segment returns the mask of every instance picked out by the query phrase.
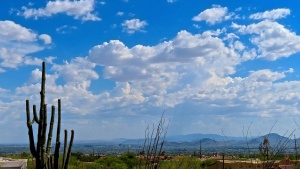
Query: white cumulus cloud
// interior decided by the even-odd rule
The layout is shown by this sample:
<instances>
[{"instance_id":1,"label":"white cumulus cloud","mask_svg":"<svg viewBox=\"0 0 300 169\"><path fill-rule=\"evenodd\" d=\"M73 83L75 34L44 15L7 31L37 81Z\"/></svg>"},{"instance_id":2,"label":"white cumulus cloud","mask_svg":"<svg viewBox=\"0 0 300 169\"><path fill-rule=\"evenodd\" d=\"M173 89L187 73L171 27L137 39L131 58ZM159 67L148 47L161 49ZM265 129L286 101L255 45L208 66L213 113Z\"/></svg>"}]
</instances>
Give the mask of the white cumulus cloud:
<instances>
[{"instance_id":1,"label":"white cumulus cloud","mask_svg":"<svg viewBox=\"0 0 300 169\"><path fill-rule=\"evenodd\" d=\"M132 19L130 20L126 20L122 23L122 27L123 26L125 31L130 34L135 33L137 31L143 31L143 28L147 25L149 24L145 21L141 21L140 19Z\"/></svg>"},{"instance_id":2,"label":"white cumulus cloud","mask_svg":"<svg viewBox=\"0 0 300 169\"><path fill-rule=\"evenodd\" d=\"M37 37L45 43L43 44L51 44L52 43L52 39L49 35L45 34L42 34Z\"/></svg>"},{"instance_id":3,"label":"white cumulus cloud","mask_svg":"<svg viewBox=\"0 0 300 169\"><path fill-rule=\"evenodd\" d=\"M140 89L145 93L158 95L162 93L166 93L171 88L184 87L187 79L192 84L198 84L203 82L212 83L219 78L231 74L235 72L235 66L240 63L239 55L232 49L226 47L222 40L206 33L194 35L186 31L180 31L175 38L169 41L158 44L154 46L149 46L137 45L130 48L120 41L116 40L113 40L94 47L90 50L88 58L93 62L104 67L104 77L119 82L136 82L131 85ZM172 105L173 103L164 102L165 104Z\"/></svg>"},{"instance_id":4,"label":"white cumulus cloud","mask_svg":"<svg viewBox=\"0 0 300 169\"><path fill-rule=\"evenodd\" d=\"M265 20L258 23L254 23L249 25L240 25L233 23L232 27L236 29L243 34L252 34L250 41L258 47L258 51L259 53L258 57L264 58L268 60L275 60L282 57L288 57L300 51L300 37L296 33L289 30L282 25L276 22L268 20Z\"/></svg>"},{"instance_id":5,"label":"white cumulus cloud","mask_svg":"<svg viewBox=\"0 0 300 169\"><path fill-rule=\"evenodd\" d=\"M252 14L248 17L251 19L260 20L265 19L274 20L284 18L288 16L289 14L290 16L290 9L284 8L280 8L278 9L274 9L270 11L261 12L253 14Z\"/></svg>"},{"instance_id":6,"label":"white cumulus cloud","mask_svg":"<svg viewBox=\"0 0 300 169\"><path fill-rule=\"evenodd\" d=\"M34 53L42 50L46 47L44 45L52 44L51 36L44 34L39 35L34 31L21 25L9 20L4 21L0 21L0 68L0 69L4 70L1 67L6 67L15 68L22 64L33 64L36 62L29 63L28 60L33 60L31 61L37 60L29 57L28 54ZM38 42L39 39L45 43L43 45Z\"/></svg>"},{"instance_id":7,"label":"white cumulus cloud","mask_svg":"<svg viewBox=\"0 0 300 169\"><path fill-rule=\"evenodd\" d=\"M224 21L222 20L227 20L231 18L233 14L228 14L228 10L227 7L223 7L218 5L214 5L212 8L208 9L205 10L192 18L193 21L204 21L212 25L216 24L217 23Z\"/></svg>"},{"instance_id":8,"label":"white cumulus cloud","mask_svg":"<svg viewBox=\"0 0 300 169\"><path fill-rule=\"evenodd\" d=\"M36 39L37 34L31 30L22 26L21 25L9 20L4 20L6 21L0 21L0 35L1 39L14 41L29 42L35 41Z\"/></svg>"},{"instance_id":9,"label":"white cumulus cloud","mask_svg":"<svg viewBox=\"0 0 300 169\"><path fill-rule=\"evenodd\" d=\"M52 69L53 70L58 73L61 77L63 77L66 83L75 83L73 84L84 82L82 81L87 81L89 84L91 79L97 79L99 78L98 74L94 71L91 69L95 68L96 65L94 63L88 62L90 61L84 58L79 57L72 59L70 63L66 61L64 65L53 64Z\"/></svg>"},{"instance_id":10,"label":"white cumulus cloud","mask_svg":"<svg viewBox=\"0 0 300 169\"><path fill-rule=\"evenodd\" d=\"M73 16L75 20L76 19L79 19L85 21L89 21L87 20L94 21L98 21L102 19L96 16L98 15L92 13L94 10L94 0L56 0L54 1L48 1L45 8L40 8L36 9L32 8L28 8L25 6L22 7L22 11L18 12L19 15L23 15L26 18L33 18L37 19L40 17L49 17L56 14L63 13L64 13L69 16Z\"/></svg>"}]
</instances>

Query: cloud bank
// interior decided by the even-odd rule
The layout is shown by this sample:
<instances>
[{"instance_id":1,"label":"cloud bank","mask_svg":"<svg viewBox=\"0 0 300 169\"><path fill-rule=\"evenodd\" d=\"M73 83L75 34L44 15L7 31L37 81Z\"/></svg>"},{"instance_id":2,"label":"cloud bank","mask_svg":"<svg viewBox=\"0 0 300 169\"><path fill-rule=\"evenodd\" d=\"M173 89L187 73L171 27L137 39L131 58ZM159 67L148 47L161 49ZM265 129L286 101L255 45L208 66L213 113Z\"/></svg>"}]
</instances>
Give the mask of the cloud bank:
<instances>
[{"instance_id":1,"label":"cloud bank","mask_svg":"<svg viewBox=\"0 0 300 169\"><path fill-rule=\"evenodd\" d=\"M124 137L136 137L143 134L143 130L148 124L157 120L165 109L170 119L170 134L179 133L192 133L204 128L208 132L214 132L224 125L230 131L229 135L236 135L239 124L247 124L252 120L260 119L259 124L252 129L259 131L274 119L291 120L291 117L299 117L300 81L296 79L291 81L288 76L295 75L298 69L291 67L267 68L251 68L243 70L244 64L274 63L279 60L295 56L300 50L299 35L291 29L275 20L289 16L289 9L278 9L250 15L251 24L237 19L222 29L200 30L197 34L187 30L180 30L168 40L156 42L152 45L138 44L133 45L119 39L111 39L89 47L85 56L79 56L59 62L52 56L46 58L48 69L46 90L47 94L47 104L55 104L59 96L62 100L63 106L63 113L66 118L63 125L66 128L74 128L79 134L79 138L97 138L89 129L98 128L97 134L107 134L107 138ZM0 28L0 55L1 61L0 72L4 73L7 67L16 68L21 65L38 65L42 60L27 55L43 50L47 45L53 44L53 40L50 35L42 34L11 21L1 21ZM7 125L10 119L17 126L21 124L22 119L21 112L24 108L24 101L29 98L33 104L38 104L41 71L39 67L34 67L26 82L13 90L8 90L0 85L0 126ZM234 17L227 7L217 5L203 11L193 18L193 21L204 21L211 26ZM37 17L45 17L60 13L65 13L75 18L81 19L94 10L83 8L81 14L75 6L73 12L68 12L71 8L62 7L55 12L45 12L51 8L46 6ZM122 29L127 33L132 34L140 31L145 32L145 28L149 24L146 20L134 19L121 21ZM70 26L65 25L55 30L61 33ZM111 88L95 91L108 83ZM109 129L109 134L105 133Z\"/></svg>"}]
</instances>

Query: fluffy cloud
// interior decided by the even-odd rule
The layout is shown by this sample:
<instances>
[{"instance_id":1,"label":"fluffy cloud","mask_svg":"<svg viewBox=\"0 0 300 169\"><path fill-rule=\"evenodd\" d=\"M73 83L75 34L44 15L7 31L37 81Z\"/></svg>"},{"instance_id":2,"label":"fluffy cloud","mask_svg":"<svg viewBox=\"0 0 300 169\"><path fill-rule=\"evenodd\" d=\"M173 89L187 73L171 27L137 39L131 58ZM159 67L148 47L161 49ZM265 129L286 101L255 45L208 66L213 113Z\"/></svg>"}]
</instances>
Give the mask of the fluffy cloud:
<instances>
[{"instance_id":1,"label":"fluffy cloud","mask_svg":"<svg viewBox=\"0 0 300 169\"><path fill-rule=\"evenodd\" d=\"M0 70L2 65L4 67L16 68L19 64L35 64L33 63L29 63L28 60L36 60L35 58L33 59L29 58L28 54L37 52L44 49L44 46L52 43L51 37L49 35L45 34L38 35L37 33L30 29L24 27L12 21L5 20L7 21L0 21L0 57L1 61L0 62ZM43 41L44 45L38 43L39 39Z\"/></svg>"},{"instance_id":2,"label":"fluffy cloud","mask_svg":"<svg viewBox=\"0 0 300 169\"><path fill-rule=\"evenodd\" d=\"M135 33L137 31L143 31L143 28L147 25L149 24L145 21L141 21L140 19L132 19L130 20L126 20L122 23L122 27L123 26L125 31L130 34Z\"/></svg>"},{"instance_id":3,"label":"fluffy cloud","mask_svg":"<svg viewBox=\"0 0 300 169\"><path fill-rule=\"evenodd\" d=\"M186 31L180 31L174 39L152 46L147 46L137 45L130 48L120 41L115 40L93 47L90 51L88 58L93 62L104 67L104 77L130 87L124 88L118 94L127 91L135 91L140 93L139 97L134 98L141 98L139 103L144 106L164 107L184 111L184 105L188 105L190 113L196 117L200 116L195 112L200 106L202 109L202 116L206 112L218 112L226 110L229 111L226 116L228 118L241 118L251 116L274 118L282 115L282 110L286 110L294 114L300 113L298 109L291 105L295 105L298 98L295 97L300 90L292 91L292 87L300 82L278 82L286 77L286 73L293 73L292 69L279 72L266 69L254 71L250 71L248 76L244 77L231 77L236 71L236 66L247 60L257 58L257 54L255 50L246 50L247 46L241 41L238 41L239 37L232 33L227 35L225 39L218 38L222 33L222 31L211 31L193 35ZM226 46L224 41L230 40L230 44ZM282 86L289 86L288 90ZM109 94L109 96L118 96ZM211 116L216 117L214 113ZM243 32L241 27L240 31Z\"/></svg>"},{"instance_id":4,"label":"fluffy cloud","mask_svg":"<svg viewBox=\"0 0 300 169\"><path fill-rule=\"evenodd\" d=\"M52 66L52 70L56 72L62 77L63 77L66 83L80 83L84 81L88 82L85 84L89 84L91 79L97 79L99 78L98 74L94 71L91 69L95 68L96 65L95 64L90 62L84 58L76 57L78 58L72 59L70 63L66 61L64 65L59 65L55 64ZM90 86L86 86L84 87L88 87Z\"/></svg>"},{"instance_id":5,"label":"fluffy cloud","mask_svg":"<svg viewBox=\"0 0 300 169\"><path fill-rule=\"evenodd\" d=\"M127 108L133 105L139 104L145 101L145 99L141 92L135 89L133 89L129 83L117 83L115 88L109 92L105 92L98 94L94 94L88 90L91 82L89 79L94 79L98 77L97 74L90 73L87 71L83 72L84 68L89 69L93 64L85 62L86 63L81 64L77 62L78 61L83 61L85 58L77 58L77 61L72 61L74 63L66 63L62 65L54 65L51 69L58 72L51 74L46 74L46 87L47 99L46 101L48 105L55 105L58 98L62 99L65 114L76 116L87 115L92 115L98 112L103 112L115 110L122 108ZM29 79L25 85L21 87L16 88L16 95L19 96L14 98L17 100L25 100L25 98L30 98L31 102L38 105L39 101L39 98L41 71L38 69L33 70ZM65 84L58 85L57 82L60 77L65 77L67 73L71 75L77 74L76 75L75 79L67 79ZM67 70L76 70L76 74ZM66 71L65 74L61 74L61 71ZM118 102L118 106L114 105ZM120 114L116 111L116 115ZM77 70L78 68L82 70Z\"/></svg>"},{"instance_id":6,"label":"fluffy cloud","mask_svg":"<svg viewBox=\"0 0 300 169\"><path fill-rule=\"evenodd\" d=\"M26 65L39 65L44 61L42 59L29 57L27 56L26 55L23 59L23 63Z\"/></svg>"},{"instance_id":7,"label":"fluffy cloud","mask_svg":"<svg viewBox=\"0 0 300 169\"><path fill-rule=\"evenodd\" d=\"M6 20L4 21L0 21L0 35L1 39L12 41L27 42L31 42L36 40L37 34L33 32L33 31L13 22L13 21Z\"/></svg>"},{"instance_id":8,"label":"fluffy cloud","mask_svg":"<svg viewBox=\"0 0 300 169\"><path fill-rule=\"evenodd\" d=\"M62 1L58 0L54 0L56 1L51 1L47 2L46 7L37 9L32 8L28 8L24 6L22 8L22 12L18 12L19 15L23 15L26 18L33 18L37 19L40 17L49 17L56 14L63 13L64 13L69 16L73 16L75 20L76 19L79 19L85 21L89 21L87 20L93 21L97 21L102 20L94 14L90 13L94 11L94 0L73 0L75 1L65 0Z\"/></svg>"},{"instance_id":9,"label":"fluffy cloud","mask_svg":"<svg viewBox=\"0 0 300 169\"><path fill-rule=\"evenodd\" d=\"M172 41L164 42L152 47L148 46L137 45L131 48L129 48L121 42L117 40L113 40L108 43L106 42L101 45L96 46L92 48L89 55L89 59L96 63L100 65L107 66L112 66L131 65L139 67L144 67L150 64L158 64L168 62L181 63L204 59L207 62L217 56L221 57L231 57L236 64L238 61L237 55L230 49L225 47L221 39L213 37L212 34L205 32L203 34L199 34L193 35L186 31L180 31L177 35ZM213 50L218 49L220 50Z\"/></svg>"},{"instance_id":10,"label":"fluffy cloud","mask_svg":"<svg viewBox=\"0 0 300 169\"><path fill-rule=\"evenodd\" d=\"M242 78L228 78L230 77L219 79L219 83L212 83L204 88L195 87L191 88L190 94L191 93L193 100L196 100L195 104L204 105L211 105L207 108L211 110L221 108L221 109L226 108L228 112L226 116L232 116L236 117L241 116L261 116L260 111L264 111L269 116L273 116L273 117L282 115L282 109L290 110L290 113L299 113L299 110L289 107L289 105L295 105L295 100L288 101L284 104L277 104L286 97L286 93L299 93L300 90L293 91L292 88L286 89L281 88L281 86L292 86L300 82L275 82L286 77L284 72L275 72L265 69L267 70L262 70L254 71L250 72L249 76Z\"/></svg>"},{"instance_id":11,"label":"fluffy cloud","mask_svg":"<svg viewBox=\"0 0 300 169\"><path fill-rule=\"evenodd\" d=\"M276 9L269 11L261 12L253 14L252 14L248 17L251 19L259 20L263 19L267 19L274 20L284 18L288 16L289 14L290 16L290 10L286 8L278 8L280 9Z\"/></svg>"},{"instance_id":12,"label":"fluffy cloud","mask_svg":"<svg viewBox=\"0 0 300 169\"><path fill-rule=\"evenodd\" d=\"M187 109L183 105L189 106L189 111L185 112L186 117L192 115L193 119L181 119L190 121L192 123L206 113L205 117L218 120L218 113L213 113L227 110L226 121L220 121L220 125L225 125L227 121L234 117L239 118L256 116L261 118L268 117L269 121L272 117L282 116L282 109L294 114L300 113L295 107L298 103L300 91L294 88L299 85L299 82L275 82L281 79L285 78L285 73L290 71L275 72L267 69L249 72L249 76L243 78L239 77L233 78L226 76L222 77L218 76L213 77L211 76L205 80L201 80L196 83L190 83L200 76L194 76L196 72L200 73L196 66L189 69L186 69L184 74L177 78L174 78L167 83L162 78L142 79L132 82L117 82L114 89L97 94L89 92L84 86L85 81L83 77L82 83L70 83L63 85L57 85L56 82L60 75L59 74L47 75L47 83L46 87L47 93L47 103L55 105L57 97L61 97L63 105L64 116L68 115L74 118L80 118L85 117L89 119L97 119L101 116L101 120L107 120L107 118L117 117L125 120L126 117L138 112L140 117L146 113L148 118L153 118L150 116L156 116L162 112L160 111L153 113L154 107L167 108L172 112L173 120L177 119L176 112L172 110L183 111ZM32 72L31 80L24 86L16 89L16 93L21 101L25 97L30 98L32 104L38 104L39 96L40 79L41 72L37 69ZM166 69L156 73L169 78L176 77L169 73L176 70ZM186 74L194 77L184 79L186 85L179 87L173 84L179 83ZM13 104L6 104L5 107L15 106L16 110L21 109L25 106L16 102ZM74 122L69 118L64 121L64 125L69 125L71 122L74 129ZM166 88L166 92L160 93L154 92L161 89L160 87ZM61 68L70 66L68 64L60 65ZM144 124L137 123L140 127L144 128ZM69 69L77 70L80 67L74 67ZM75 127L77 132L81 129ZM180 67L175 71L180 72ZM171 124L174 128L177 124ZM158 85L153 86L154 82ZM85 58L77 58L80 60ZM84 65L88 68L92 67ZM162 70L162 67L157 68ZM93 123L93 120L88 120ZM57 69L51 68L55 71ZM110 137L117 137L113 135Z\"/></svg>"},{"instance_id":13,"label":"fluffy cloud","mask_svg":"<svg viewBox=\"0 0 300 169\"><path fill-rule=\"evenodd\" d=\"M52 43L52 39L49 35L45 34L42 34L37 37L45 42L43 43L45 44L51 44Z\"/></svg>"},{"instance_id":14,"label":"fluffy cloud","mask_svg":"<svg viewBox=\"0 0 300 169\"><path fill-rule=\"evenodd\" d=\"M24 63L25 56L31 53L34 53L39 51L43 49L44 48L34 44L19 43L15 42L16 43L9 42L1 43L0 41L0 59L2 59L0 63L0 66L3 67L15 68L19 66L20 64Z\"/></svg>"},{"instance_id":15,"label":"fluffy cloud","mask_svg":"<svg viewBox=\"0 0 300 169\"><path fill-rule=\"evenodd\" d=\"M101 112L102 118L107 112L111 116L121 117L136 113L136 112L149 114L148 107L174 107L186 101L194 98L196 92L204 90L206 83L215 84L219 84L218 79L233 73L230 69L240 62L237 55L231 49L224 46L222 40L211 36L208 34L198 34L194 35L186 31L181 31L175 38L168 42L161 43L154 46L148 46L137 45L131 48L126 47L126 45L119 41L111 41L95 47L91 50L88 58L83 58L79 57L72 60L61 65L52 63L51 71L54 74L47 74L47 83L46 87L47 93L47 102L49 105L54 104L57 97L61 97L65 113L75 116L90 116L97 118L97 112ZM41 71L38 68L32 71L31 76L25 85L16 89L16 99L19 100L30 98L34 104L38 104ZM104 66L104 77L116 80L114 89L96 94L88 90L92 81L99 78L97 74L94 70L96 64ZM65 79L65 84L57 84L59 78ZM231 58L229 62L224 62L227 57ZM223 61L224 67L217 66ZM214 54L219 56L214 58ZM186 59L185 63L180 63ZM161 114L159 110L156 114ZM113 70L117 73L112 74ZM194 52L199 50L203 52ZM211 50L215 48L219 50Z\"/></svg>"},{"instance_id":16,"label":"fluffy cloud","mask_svg":"<svg viewBox=\"0 0 300 169\"><path fill-rule=\"evenodd\" d=\"M192 85L199 85L205 83L215 83L219 77L223 77L234 73L236 65L241 62L239 55L232 49L225 46L221 39L214 37L206 32L194 35L186 31L180 31L173 40L161 43L154 46L147 46L137 45L129 48L121 42L117 40L106 42L101 45L96 46L91 49L88 57L92 62L105 67L103 74L105 78L111 79L117 82L134 82L130 85L134 88L138 88L143 93L156 96L150 99L157 105L167 104L169 107L180 102L176 101L173 103L164 101L164 99L159 99L159 95L168 93L169 90L180 90L186 87L187 80Z\"/></svg>"},{"instance_id":17,"label":"fluffy cloud","mask_svg":"<svg viewBox=\"0 0 300 169\"><path fill-rule=\"evenodd\" d=\"M218 5L214 5L212 8L208 9L205 10L192 18L193 21L204 21L212 25L216 24L217 23L224 21L222 20L227 20L231 18L233 14L228 14L228 10L227 7L222 7Z\"/></svg>"},{"instance_id":18,"label":"fluffy cloud","mask_svg":"<svg viewBox=\"0 0 300 169\"><path fill-rule=\"evenodd\" d=\"M296 33L292 32L279 23L267 20L265 20L258 23L251 24L246 26L247 25L240 25L233 23L232 27L237 29L240 33L245 34L251 34L255 35L249 40L255 45L257 45L259 54L258 57L264 58L268 60L275 60L282 57L288 57L300 51L300 36L296 35Z\"/></svg>"},{"instance_id":19,"label":"fluffy cloud","mask_svg":"<svg viewBox=\"0 0 300 169\"><path fill-rule=\"evenodd\" d=\"M249 78L256 82L273 82L280 79L284 78L285 76L284 72L273 72L267 69L262 70L254 71L250 72Z\"/></svg>"}]
</instances>

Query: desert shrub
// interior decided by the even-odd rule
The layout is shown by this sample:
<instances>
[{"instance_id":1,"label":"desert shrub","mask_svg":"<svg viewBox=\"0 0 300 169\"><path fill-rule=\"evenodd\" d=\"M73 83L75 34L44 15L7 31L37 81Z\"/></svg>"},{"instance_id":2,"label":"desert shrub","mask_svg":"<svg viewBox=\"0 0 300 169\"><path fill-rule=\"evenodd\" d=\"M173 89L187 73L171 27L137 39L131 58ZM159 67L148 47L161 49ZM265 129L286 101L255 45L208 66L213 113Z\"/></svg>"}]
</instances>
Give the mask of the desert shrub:
<instances>
[{"instance_id":1,"label":"desert shrub","mask_svg":"<svg viewBox=\"0 0 300 169\"><path fill-rule=\"evenodd\" d=\"M132 169L138 165L138 159L137 159L135 154L131 152L127 152L129 153L125 153L121 155L120 159L126 164L128 169Z\"/></svg>"},{"instance_id":2,"label":"desert shrub","mask_svg":"<svg viewBox=\"0 0 300 169\"><path fill-rule=\"evenodd\" d=\"M173 168L182 169L199 168L200 168L201 164L201 161L197 158L196 158L185 156L171 160L166 160L162 161L159 168L162 169L175 169Z\"/></svg>"},{"instance_id":3,"label":"desert shrub","mask_svg":"<svg viewBox=\"0 0 300 169\"><path fill-rule=\"evenodd\" d=\"M114 156L108 156L104 158L101 158L95 161L98 165L99 166L103 169L128 169L126 163L122 160L121 159L121 158Z\"/></svg>"}]
</instances>

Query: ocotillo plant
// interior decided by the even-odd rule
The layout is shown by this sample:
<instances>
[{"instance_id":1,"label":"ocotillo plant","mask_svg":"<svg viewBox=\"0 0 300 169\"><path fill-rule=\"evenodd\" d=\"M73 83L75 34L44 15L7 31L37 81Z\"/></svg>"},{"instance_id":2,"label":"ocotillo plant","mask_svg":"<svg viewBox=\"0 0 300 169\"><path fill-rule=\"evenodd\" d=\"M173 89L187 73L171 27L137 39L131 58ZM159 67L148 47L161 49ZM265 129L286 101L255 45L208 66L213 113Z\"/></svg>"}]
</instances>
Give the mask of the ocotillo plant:
<instances>
[{"instance_id":1,"label":"ocotillo plant","mask_svg":"<svg viewBox=\"0 0 300 169\"><path fill-rule=\"evenodd\" d=\"M56 140L54 154L51 154L53 128L55 116L55 106L52 106L52 109L49 129L48 136L46 136L47 130L47 104L45 104L45 84L46 80L45 65L45 61L42 64L42 77L40 97L40 107L39 116L37 115L36 106L37 105L33 105L33 119L31 119L30 114L30 105L29 100L26 100L27 125L28 130L30 150L32 155L36 160L36 169L58 169L59 167L58 159L59 159L60 140L61 116L61 101L62 100L58 99L58 120L57 125ZM68 145L67 144L67 130L65 130L65 134L64 149L63 158L62 169L67 169L71 153L72 146L74 138L74 130L71 130L71 138L69 144L69 148L67 149ZM32 124L37 123L38 127L37 141L35 146ZM45 143L47 139L47 144Z\"/></svg>"},{"instance_id":2,"label":"ocotillo plant","mask_svg":"<svg viewBox=\"0 0 300 169\"><path fill-rule=\"evenodd\" d=\"M164 111L157 126L155 137L154 136L153 137L155 128L154 127L154 123L153 125L152 132L149 131L149 126L146 128L145 133L144 145L143 148L142 153L139 154L142 155L146 158L145 159L144 169L158 169L160 166L160 159L159 157L162 153L162 149L165 142L166 135L168 130L168 124L166 128L165 126ZM142 159L140 159L137 169L142 169ZM151 132L151 137L150 135Z\"/></svg>"}]
</instances>

